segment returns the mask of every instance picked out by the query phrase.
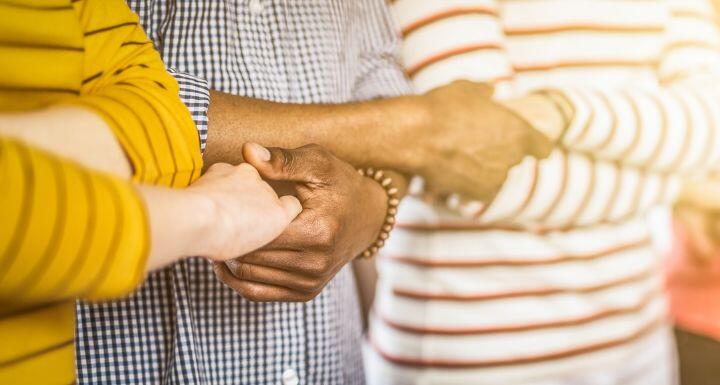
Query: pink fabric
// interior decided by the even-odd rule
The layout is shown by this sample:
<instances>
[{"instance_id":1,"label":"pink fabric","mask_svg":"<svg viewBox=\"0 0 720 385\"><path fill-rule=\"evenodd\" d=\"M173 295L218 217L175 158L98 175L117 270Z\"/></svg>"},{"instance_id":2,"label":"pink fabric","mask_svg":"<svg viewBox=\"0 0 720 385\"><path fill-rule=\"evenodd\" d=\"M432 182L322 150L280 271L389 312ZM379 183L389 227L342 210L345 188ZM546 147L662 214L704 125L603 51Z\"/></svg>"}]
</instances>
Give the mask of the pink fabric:
<instances>
[{"instance_id":1,"label":"pink fabric","mask_svg":"<svg viewBox=\"0 0 720 385\"><path fill-rule=\"evenodd\" d=\"M671 254L667 262L666 281L672 316L677 326L686 330L720 340L720 256L709 263L702 263L692 258L689 250L686 231L682 225L676 222L674 227L675 233L675 238Z\"/></svg>"}]
</instances>

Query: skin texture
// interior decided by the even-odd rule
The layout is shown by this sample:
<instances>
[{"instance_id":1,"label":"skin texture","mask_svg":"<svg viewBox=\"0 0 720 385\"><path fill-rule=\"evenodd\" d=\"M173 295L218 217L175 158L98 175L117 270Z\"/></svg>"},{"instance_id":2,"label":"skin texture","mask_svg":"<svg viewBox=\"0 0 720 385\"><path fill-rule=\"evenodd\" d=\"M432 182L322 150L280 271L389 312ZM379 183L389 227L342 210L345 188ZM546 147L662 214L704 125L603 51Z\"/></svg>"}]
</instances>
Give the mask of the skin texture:
<instances>
[{"instance_id":1,"label":"skin texture","mask_svg":"<svg viewBox=\"0 0 720 385\"><path fill-rule=\"evenodd\" d=\"M549 154L551 143L543 134L512 110L490 99L494 90L486 84L458 81L423 94L357 103L337 104L286 104L270 102L215 92L211 96L208 139L204 158L209 165L218 161L233 163L242 162L242 154L236 150L246 142L255 142L265 146L295 148L310 143L316 143L328 149L339 158L357 167L372 167L394 170L407 175L421 175L437 191L461 193L470 198L483 201L490 200L499 189L509 168L519 163L525 155L543 157ZM536 107L536 113L559 121L557 110L548 102Z\"/></svg>"},{"instance_id":2,"label":"skin texture","mask_svg":"<svg viewBox=\"0 0 720 385\"><path fill-rule=\"evenodd\" d=\"M335 105L281 104L215 92L211 96L208 140L205 154L206 168L216 163L239 164L245 159L240 149L246 142L255 142L265 146L296 148L312 142L322 145L303 148L301 156L292 157L293 175L303 174L304 184L297 192L305 208L316 215L287 229L273 245L285 240L308 259L316 258L320 266L306 283L285 297L264 292L254 296L236 284L234 276L221 268L219 276L226 284L255 299L304 300L317 293L340 268L375 240L386 211L385 192L372 181L357 182L359 177L353 168L370 166L387 171L401 189L408 183L404 175L421 175L437 193L460 193L470 198L488 202L499 191L509 169L528 155L543 157L549 153L551 143L517 110L527 110L507 103L507 107L491 100L492 87L478 83L459 81L421 95ZM98 135L80 151L66 149L67 141L47 139L77 136L79 125L64 124L67 114L23 121L16 119L6 126L9 136L15 136L53 152L68 156L91 167L128 178L131 170L119 144L102 120L86 112L86 120L97 127ZM557 111L547 103L522 102L518 104L536 106L532 116L557 117ZM287 253L287 248L269 247L254 255L274 261ZM293 265L284 267L293 274L308 275L308 269ZM289 176L265 175L260 165L262 176L268 179L288 180ZM303 241L297 240L300 226L306 227ZM246 279L247 274L235 267L235 274ZM255 275L250 275L261 285L263 281Z\"/></svg>"},{"instance_id":3,"label":"skin texture","mask_svg":"<svg viewBox=\"0 0 720 385\"><path fill-rule=\"evenodd\" d=\"M247 161L254 166L264 178L274 181L292 182L297 195L304 209L281 236L260 249L226 264L220 263L215 265L217 275L225 283L247 299L255 301L307 301L315 297L345 264L349 262L375 240L382 225L387 204L387 198L381 186L375 181L359 175L355 169L317 145L308 145L292 150L270 148L271 157L269 161L264 160L261 149L251 145L245 145L243 153ZM371 191L371 194L357 194L356 191ZM379 206L383 211L375 210Z\"/></svg>"},{"instance_id":4,"label":"skin texture","mask_svg":"<svg viewBox=\"0 0 720 385\"><path fill-rule=\"evenodd\" d=\"M247 164L232 166L223 162L211 166L207 173L187 189L173 189L138 185L138 190L147 207L151 228L151 251L146 269L153 270L183 258L193 256L203 256L213 260L228 260L253 250L276 238L302 209L297 199L291 196L278 197L277 193L261 178L253 167ZM31 111L0 114L0 135L15 138L77 162L86 167L105 172L127 179L131 178L131 167L112 131L103 120L90 110L74 106L59 106Z\"/></svg>"},{"instance_id":5,"label":"skin texture","mask_svg":"<svg viewBox=\"0 0 720 385\"><path fill-rule=\"evenodd\" d=\"M278 196L272 188L261 179L256 169L246 163L236 166L217 162L206 173L188 188L180 190L144 186L140 186L139 190L146 204L151 227L152 247L147 269L153 270L188 256L201 256L214 261L224 261L257 249L277 237L297 215L302 209L299 201L293 196Z\"/></svg>"},{"instance_id":6,"label":"skin texture","mask_svg":"<svg viewBox=\"0 0 720 385\"><path fill-rule=\"evenodd\" d=\"M0 135L11 138L17 139L60 156L73 160L86 167L118 176L129 180L132 174L132 168L122 148L111 129L104 120L91 110L77 106L53 106L53 107L21 112L0 112Z\"/></svg>"}]
</instances>

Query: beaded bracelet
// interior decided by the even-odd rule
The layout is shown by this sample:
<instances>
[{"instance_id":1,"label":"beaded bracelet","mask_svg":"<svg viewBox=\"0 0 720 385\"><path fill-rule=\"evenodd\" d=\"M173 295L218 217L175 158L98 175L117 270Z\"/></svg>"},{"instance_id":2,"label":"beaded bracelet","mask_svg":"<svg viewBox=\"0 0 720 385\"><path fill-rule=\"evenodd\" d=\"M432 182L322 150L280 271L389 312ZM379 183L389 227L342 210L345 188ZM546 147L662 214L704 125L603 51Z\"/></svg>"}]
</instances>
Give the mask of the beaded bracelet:
<instances>
[{"instance_id":1,"label":"beaded bracelet","mask_svg":"<svg viewBox=\"0 0 720 385\"><path fill-rule=\"evenodd\" d=\"M384 176L383 171L370 168L358 169L359 175L366 177L371 178L378 182L385 191L388 198L388 207L386 216L378 237L375 242L357 257L367 259L376 255L379 250L384 246L386 241L396 222L395 218L400 200L397 196L398 190L393 184L392 178Z\"/></svg>"}]
</instances>

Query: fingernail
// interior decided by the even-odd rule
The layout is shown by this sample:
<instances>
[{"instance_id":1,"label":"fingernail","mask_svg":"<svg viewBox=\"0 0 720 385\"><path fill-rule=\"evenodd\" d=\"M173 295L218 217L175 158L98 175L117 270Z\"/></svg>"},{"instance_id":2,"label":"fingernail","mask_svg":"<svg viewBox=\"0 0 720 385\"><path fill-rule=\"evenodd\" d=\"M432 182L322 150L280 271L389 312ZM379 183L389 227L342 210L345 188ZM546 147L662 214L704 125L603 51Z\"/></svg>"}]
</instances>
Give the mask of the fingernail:
<instances>
[{"instance_id":1,"label":"fingernail","mask_svg":"<svg viewBox=\"0 0 720 385\"><path fill-rule=\"evenodd\" d=\"M250 146L252 151L257 155L260 160L265 161L270 161L271 157L271 155L270 151L266 148L256 143L249 143L249 147Z\"/></svg>"}]
</instances>

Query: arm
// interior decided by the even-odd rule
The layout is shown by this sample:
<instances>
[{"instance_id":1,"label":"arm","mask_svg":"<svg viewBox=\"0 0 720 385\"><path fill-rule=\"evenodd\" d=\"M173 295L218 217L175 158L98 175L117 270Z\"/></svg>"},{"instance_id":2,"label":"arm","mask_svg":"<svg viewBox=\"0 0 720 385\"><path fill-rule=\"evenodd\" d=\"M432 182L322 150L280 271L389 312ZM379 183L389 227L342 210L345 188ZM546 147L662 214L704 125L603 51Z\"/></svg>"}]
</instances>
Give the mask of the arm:
<instances>
[{"instance_id":1,"label":"arm","mask_svg":"<svg viewBox=\"0 0 720 385\"><path fill-rule=\"evenodd\" d=\"M89 0L75 3L76 11L84 32L84 80L78 97L66 99L49 109L38 112L37 116L10 117L1 118L2 133L42 147L52 152L68 156L84 164L125 177L132 173L134 180L156 184L184 186L199 175L202 164L199 152L198 135L189 113L178 97L178 84L166 71L159 56L137 23L137 18L121 0ZM67 124L67 116L76 115L71 121L77 125ZM82 113L80 109L90 111L94 117ZM79 140L49 140L59 137ZM114 25L123 25L116 28L105 28ZM94 145L85 147L88 142Z\"/></svg>"},{"instance_id":2,"label":"arm","mask_svg":"<svg viewBox=\"0 0 720 385\"><path fill-rule=\"evenodd\" d=\"M54 301L67 298L104 299L128 294L142 279L146 271L158 268L184 257L198 255L217 260L224 260L260 247L277 236L301 209L296 198L288 197L278 198L251 166L217 165L191 187L183 190L142 186L137 189L120 179L95 172L14 141L0 138L0 188L3 198L0 207L5 216L0 226L0 302L25 304Z\"/></svg>"},{"instance_id":3,"label":"arm","mask_svg":"<svg viewBox=\"0 0 720 385\"><path fill-rule=\"evenodd\" d=\"M591 90L581 87L547 90L519 98L502 100L504 104L552 139L574 152L557 151L547 160L538 161L529 158L511 170L502 190L490 205L464 202L461 208L466 215L478 217L481 223L509 223L521 226L559 228L619 220L643 211L655 204L672 202L679 186L678 172L686 171L691 164L699 171L711 164L719 147L715 142L712 125L714 110L704 117L699 115L709 100L697 99L697 104L684 107L684 103L695 95L709 95L713 82L707 82L703 90L686 89L686 95L681 95L681 89L691 84L693 88L703 83L681 81L652 92L635 89L619 90ZM450 4L434 3L437 9L421 8L428 14L420 14L411 6L412 0L399 1L396 7L406 27L407 35L405 56L416 83L425 88L455 78L478 78L496 81L501 91L505 79L512 79L513 75L504 52L504 33L493 2L477 1L475 7L466 9L463 22L457 21L434 24L431 32L417 30L417 26L434 14L442 14ZM704 54L697 54L697 47L706 47L708 42L697 41L678 45L675 37L660 66L667 73L669 68L692 65L684 70L703 79L708 73L707 68L716 68L714 61L718 54L713 48ZM496 48L479 50L434 62L433 66L424 65L430 57L443 57L438 52L451 51L460 45ZM668 140L660 141L656 131L665 116ZM607 146L583 145L578 138L582 136L590 142L601 142ZM599 100L583 104L572 97L582 101L590 94ZM669 35L675 36L679 30L674 19ZM567 134L561 138L565 118L569 123ZM650 153L654 154L650 162L637 160ZM685 120L680 118L685 110L693 111ZM676 165L662 166L671 157ZM469 33L468 28L483 28L476 33ZM698 27L690 28L685 25L681 30L697 31ZM695 54L688 56L687 44ZM679 94L672 103L671 93ZM636 137L633 147L626 145ZM436 39L438 44L428 44L431 39ZM654 99L663 100L653 107ZM621 151L616 147L625 141ZM679 59L677 49L683 52ZM607 110L616 105L617 110Z\"/></svg>"}]
</instances>

